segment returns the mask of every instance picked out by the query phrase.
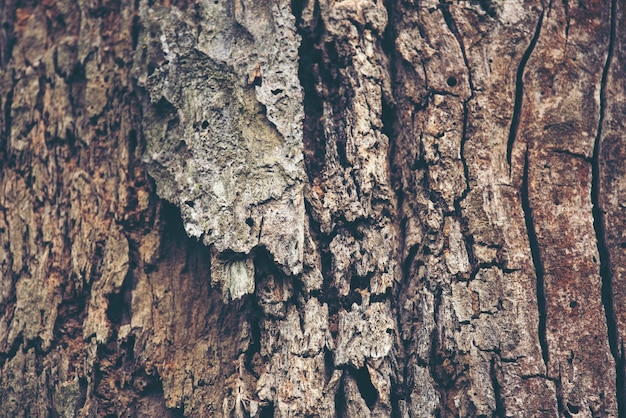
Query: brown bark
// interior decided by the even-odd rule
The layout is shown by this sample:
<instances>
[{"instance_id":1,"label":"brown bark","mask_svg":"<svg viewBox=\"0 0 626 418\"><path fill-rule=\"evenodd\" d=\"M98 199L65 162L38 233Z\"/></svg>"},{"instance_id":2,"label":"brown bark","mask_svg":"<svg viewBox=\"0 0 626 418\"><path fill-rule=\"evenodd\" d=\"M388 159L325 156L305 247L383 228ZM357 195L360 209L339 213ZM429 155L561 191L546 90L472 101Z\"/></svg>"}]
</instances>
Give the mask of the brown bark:
<instances>
[{"instance_id":1,"label":"brown bark","mask_svg":"<svg viewBox=\"0 0 626 418\"><path fill-rule=\"evenodd\" d=\"M626 17L622 1L394 1L356 0L250 1L5 1L0 10L0 417L130 416L337 417L626 416L624 333L626 329L626 214L625 121Z\"/></svg>"}]
</instances>

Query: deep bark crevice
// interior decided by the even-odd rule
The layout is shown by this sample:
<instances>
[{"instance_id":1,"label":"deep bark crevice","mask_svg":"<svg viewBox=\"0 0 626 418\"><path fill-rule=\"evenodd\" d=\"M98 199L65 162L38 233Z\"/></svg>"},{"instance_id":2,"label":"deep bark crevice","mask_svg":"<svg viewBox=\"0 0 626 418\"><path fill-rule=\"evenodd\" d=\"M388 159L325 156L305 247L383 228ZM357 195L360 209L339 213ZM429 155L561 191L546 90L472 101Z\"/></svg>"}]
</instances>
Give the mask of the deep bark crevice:
<instances>
[{"instance_id":1,"label":"deep bark crevice","mask_svg":"<svg viewBox=\"0 0 626 418\"><path fill-rule=\"evenodd\" d=\"M319 81L319 74L314 70L323 66L322 52L319 47L320 42L324 33L324 26L319 21L320 8L319 1L315 0L314 13L316 21L313 27L306 27L302 19L304 0L293 0L291 4L292 12L296 20L296 27L301 39L298 55L299 59L298 77L303 90L303 103L305 117L303 123L303 139L306 171L310 182L319 177L323 171L327 145L323 124L323 99L316 90L316 85Z\"/></svg>"},{"instance_id":2,"label":"deep bark crevice","mask_svg":"<svg viewBox=\"0 0 626 418\"><path fill-rule=\"evenodd\" d=\"M533 264L535 269L536 281L536 293L539 319L538 324L538 333L542 356L546 369L546 375L549 361L549 351L546 333L547 314L544 275L545 273L540 251L540 247L536 233L530 200L529 179L529 151L527 146L525 154L524 161L523 176L521 190L521 201Z\"/></svg>"},{"instance_id":3,"label":"deep bark crevice","mask_svg":"<svg viewBox=\"0 0 626 418\"><path fill-rule=\"evenodd\" d=\"M14 88L11 88L7 94L4 104L4 132L2 132L2 138L0 138L0 169L3 165L3 162L6 157L6 147L10 140L12 123L11 114L11 109L13 100Z\"/></svg>"},{"instance_id":4,"label":"deep bark crevice","mask_svg":"<svg viewBox=\"0 0 626 418\"><path fill-rule=\"evenodd\" d=\"M346 405L345 388L345 373L341 378L334 398L335 414L335 418L343 418L345 415Z\"/></svg>"},{"instance_id":5,"label":"deep bark crevice","mask_svg":"<svg viewBox=\"0 0 626 418\"><path fill-rule=\"evenodd\" d=\"M601 189L601 163L600 158L602 143L603 124L605 120L606 104L606 89L608 75L614 53L616 33L617 0L611 0L609 40L606 61L602 72L599 101L600 105L597 131L594 142L593 156L591 162L592 175L591 190L593 225L595 231L600 267L600 274L602 281L602 294L601 298L605 313L609 347L615 363L616 375L616 397L619 417L626 417L626 375L623 352L620 352L619 333L615 312L613 296L613 275L611 266L610 253L606 240L605 219L600 197Z\"/></svg>"},{"instance_id":6,"label":"deep bark crevice","mask_svg":"<svg viewBox=\"0 0 626 418\"><path fill-rule=\"evenodd\" d=\"M274 416L275 408L273 403L269 403L269 404L263 407L259 415L259 418L273 418Z\"/></svg>"},{"instance_id":7,"label":"deep bark crevice","mask_svg":"<svg viewBox=\"0 0 626 418\"><path fill-rule=\"evenodd\" d=\"M493 411L492 418L503 418L507 416L503 398L501 392L501 386L498 380L497 375L496 365L495 358L492 358L490 364L490 373L491 383L494 391L495 405L495 410Z\"/></svg>"},{"instance_id":8,"label":"deep bark crevice","mask_svg":"<svg viewBox=\"0 0 626 418\"><path fill-rule=\"evenodd\" d=\"M360 393L366 404L369 409L372 410L378 400L379 396L378 392L372 383L370 375L366 366L361 368L352 370L351 373L355 379Z\"/></svg>"},{"instance_id":9,"label":"deep bark crevice","mask_svg":"<svg viewBox=\"0 0 626 418\"><path fill-rule=\"evenodd\" d=\"M131 267L125 278L119 291L108 296L108 306L106 311L107 317L116 330L121 324L129 324L132 314L131 306L133 278L132 275L133 267Z\"/></svg>"},{"instance_id":10,"label":"deep bark crevice","mask_svg":"<svg viewBox=\"0 0 626 418\"><path fill-rule=\"evenodd\" d=\"M507 144L507 148L506 157L509 167L511 167L511 163L513 147L518 133L522 110L524 89L524 71L527 63L536 45L539 38L542 26L545 10L542 10L540 15L532 38L528 46L519 63L516 74L516 84L514 100L514 107Z\"/></svg>"},{"instance_id":11,"label":"deep bark crevice","mask_svg":"<svg viewBox=\"0 0 626 418\"><path fill-rule=\"evenodd\" d=\"M563 396L562 391L563 393L560 374L557 379L554 380L556 388L557 405L559 413L566 418L573 418L563 401Z\"/></svg>"},{"instance_id":12,"label":"deep bark crevice","mask_svg":"<svg viewBox=\"0 0 626 418\"><path fill-rule=\"evenodd\" d=\"M565 30L565 34L566 40L569 36L570 23L569 12L569 4L568 0L562 0L562 2L564 10L566 23Z\"/></svg>"}]
</instances>

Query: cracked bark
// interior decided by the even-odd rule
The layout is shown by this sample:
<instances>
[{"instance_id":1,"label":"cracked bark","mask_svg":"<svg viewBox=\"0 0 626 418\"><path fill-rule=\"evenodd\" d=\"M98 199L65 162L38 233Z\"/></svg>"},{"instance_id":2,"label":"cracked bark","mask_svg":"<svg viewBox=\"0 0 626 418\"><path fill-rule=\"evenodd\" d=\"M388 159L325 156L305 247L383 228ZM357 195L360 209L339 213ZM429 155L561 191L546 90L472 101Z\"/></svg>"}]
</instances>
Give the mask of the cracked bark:
<instances>
[{"instance_id":1,"label":"cracked bark","mask_svg":"<svg viewBox=\"0 0 626 418\"><path fill-rule=\"evenodd\" d=\"M624 144L626 41L624 2L502 2L277 0L273 1L5 1L0 10L0 417L106 416L343 417L626 416L624 333L626 325L626 148Z\"/></svg>"}]
</instances>

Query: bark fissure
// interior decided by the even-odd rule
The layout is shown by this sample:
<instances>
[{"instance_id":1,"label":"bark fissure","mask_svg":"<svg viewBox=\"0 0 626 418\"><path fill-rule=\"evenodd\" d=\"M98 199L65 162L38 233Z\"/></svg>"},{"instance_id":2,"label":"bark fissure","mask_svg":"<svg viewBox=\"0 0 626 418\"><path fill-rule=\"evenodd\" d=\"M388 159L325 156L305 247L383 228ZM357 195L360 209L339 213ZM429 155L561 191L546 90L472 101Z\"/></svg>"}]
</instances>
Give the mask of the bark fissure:
<instances>
[{"instance_id":1,"label":"bark fissure","mask_svg":"<svg viewBox=\"0 0 626 418\"><path fill-rule=\"evenodd\" d=\"M401 186L394 186L401 183L402 171L396 164L395 159L398 154L398 138L401 132L397 117L397 111L394 100L396 92L395 90L398 71L397 67L402 65L395 49L395 42L397 38L396 27L396 13L393 6L397 6L397 2L389 1L384 3L388 16L388 23L383 35L382 48L389 61L389 71L391 79L391 86L390 98L383 97L381 119L383 124L382 131L387 137L389 141L389 149L387 157L387 162L389 169L389 176L394 192L396 209L395 220L398 237L399 253L397 257L401 277L392 290L393 300L398 300L401 293L408 284L412 265L418 254L419 245L413 245L407 250L407 240L406 217L411 215L404 212L404 202L406 195ZM401 417L400 401L406 402L410 395L407 346L409 342L402 339L403 327L402 310L396 307L393 311L396 328L397 340L403 342L395 348L396 369L392 379L391 396L391 417Z\"/></svg>"},{"instance_id":2,"label":"bark fissure","mask_svg":"<svg viewBox=\"0 0 626 418\"><path fill-rule=\"evenodd\" d=\"M6 157L6 143L10 142L12 121L11 118L11 109L13 100L14 88L12 87L7 94L4 104L4 130L3 134L4 144L0 143L1 147L0 148L0 156L2 157L0 160L0 166L1 168Z\"/></svg>"},{"instance_id":3,"label":"bark fissure","mask_svg":"<svg viewBox=\"0 0 626 418\"><path fill-rule=\"evenodd\" d=\"M538 41L541 31L545 10L542 10L539 16L535 31L531 40L519 63L516 74L516 85L514 99L514 106L513 111L507 144L506 158L510 169L511 167L512 151L517 135L521 118L524 89L524 71L527 63Z\"/></svg>"},{"instance_id":4,"label":"bark fissure","mask_svg":"<svg viewBox=\"0 0 626 418\"><path fill-rule=\"evenodd\" d=\"M465 154L465 148L467 140L467 130L469 114L468 103L471 99L474 93L472 87L470 98L463 102L463 122L461 138L460 145L460 159L462 163L465 181L465 188L462 193L460 197L456 200L455 204L459 204L463 200L464 200L469 192L470 188L469 181L469 170ZM468 73L470 72L468 66Z\"/></svg>"},{"instance_id":5,"label":"bark fissure","mask_svg":"<svg viewBox=\"0 0 626 418\"><path fill-rule=\"evenodd\" d=\"M565 30L565 34L566 40L569 36L570 23L569 10L569 4L568 0L562 0L562 2L564 10L566 23Z\"/></svg>"},{"instance_id":6,"label":"bark fissure","mask_svg":"<svg viewBox=\"0 0 626 418\"><path fill-rule=\"evenodd\" d=\"M492 417L502 418L506 417L506 411L504 401L502 397L501 390L501 386L498 380L497 375L496 365L495 358L492 358L490 362L490 373L491 383L494 391L495 405L495 409L493 412Z\"/></svg>"},{"instance_id":7,"label":"bark fissure","mask_svg":"<svg viewBox=\"0 0 626 418\"><path fill-rule=\"evenodd\" d=\"M439 6L442 12L445 21L448 28L455 38L459 46L464 63L467 70L468 76L468 84L470 88L470 97L464 101L464 105L473 98L474 94L474 88L472 80L472 76L464 44L456 23L449 9L450 4L445 2L445 0L440 0Z\"/></svg>"},{"instance_id":8,"label":"bark fissure","mask_svg":"<svg viewBox=\"0 0 626 418\"><path fill-rule=\"evenodd\" d=\"M593 155L591 161L592 174L591 193L593 224L596 236L596 241L600 266L600 275L602 280L601 297L606 319L609 347L615 363L616 373L616 395L618 414L621 418L626 416L626 377L624 357L623 352L620 352L619 333L615 312L615 307L613 297L613 281L610 254L606 237L604 211L600 202L601 184L601 163L600 158L602 143L603 124L605 120L607 79L613 57L616 34L616 17L617 0L611 0L609 39L607 54L602 74L599 96L600 105L597 131L594 142Z\"/></svg>"},{"instance_id":9,"label":"bark fissure","mask_svg":"<svg viewBox=\"0 0 626 418\"><path fill-rule=\"evenodd\" d=\"M553 148L552 151L558 154L561 154L568 155L574 158L582 159L582 160L587 162L592 163L592 158L591 158L584 154L580 153L573 152L569 150L565 149Z\"/></svg>"},{"instance_id":10,"label":"bark fissure","mask_svg":"<svg viewBox=\"0 0 626 418\"><path fill-rule=\"evenodd\" d=\"M538 333L542 356L547 373L549 358L549 351L546 333L547 314L544 275L544 268L540 252L540 248L534 222L529 194L529 152L527 148L525 153L522 184L521 189L521 201L532 260L534 266L536 278L536 294L539 318L538 325Z\"/></svg>"}]
</instances>

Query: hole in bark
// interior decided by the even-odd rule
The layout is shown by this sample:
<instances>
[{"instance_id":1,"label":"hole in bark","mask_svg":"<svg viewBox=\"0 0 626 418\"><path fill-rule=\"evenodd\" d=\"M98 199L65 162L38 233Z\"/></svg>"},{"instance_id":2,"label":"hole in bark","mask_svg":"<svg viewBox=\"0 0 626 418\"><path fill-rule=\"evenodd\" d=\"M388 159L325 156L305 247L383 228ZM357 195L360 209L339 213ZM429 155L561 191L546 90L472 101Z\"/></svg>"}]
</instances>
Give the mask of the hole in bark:
<instances>
[{"instance_id":1,"label":"hole in bark","mask_svg":"<svg viewBox=\"0 0 626 418\"><path fill-rule=\"evenodd\" d=\"M274 416L274 410L275 408L273 403L270 403L270 404L264 407L263 408L259 416L261 418L273 418Z\"/></svg>"},{"instance_id":2,"label":"hole in bark","mask_svg":"<svg viewBox=\"0 0 626 418\"><path fill-rule=\"evenodd\" d=\"M336 145L337 152L341 165L345 167L349 166L347 161L346 150L346 144L342 142L338 141L337 140Z\"/></svg>"},{"instance_id":3,"label":"hole in bark","mask_svg":"<svg viewBox=\"0 0 626 418\"><path fill-rule=\"evenodd\" d=\"M353 291L357 289L366 290L370 288L370 277L368 276L363 277L361 276L357 276L352 278L351 283L351 290L354 290Z\"/></svg>"},{"instance_id":4,"label":"hole in bark","mask_svg":"<svg viewBox=\"0 0 626 418\"><path fill-rule=\"evenodd\" d=\"M625 249L626 247L626 242L622 242L620 245L621 250L622 249Z\"/></svg>"},{"instance_id":5,"label":"hole in bark","mask_svg":"<svg viewBox=\"0 0 626 418\"><path fill-rule=\"evenodd\" d=\"M201 125L203 129L207 129L209 125L209 122L206 120L205 119L202 123L202 125Z\"/></svg>"},{"instance_id":6,"label":"hole in bark","mask_svg":"<svg viewBox=\"0 0 626 418\"><path fill-rule=\"evenodd\" d=\"M571 307L569 308L574 308L578 306L578 305L577 301L571 301L569 305Z\"/></svg>"},{"instance_id":7,"label":"hole in bark","mask_svg":"<svg viewBox=\"0 0 626 418\"><path fill-rule=\"evenodd\" d=\"M362 397L366 403L370 411L376 403L378 399L378 392L372 383L368 369L367 370L366 366L354 371L354 376L356 380L357 385Z\"/></svg>"},{"instance_id":8,"label":"hole in bark","mask_svg":"<svg viewBox=\"0 0 626 418\"><path fill-rule=\"evenodd\" d=\"M184 202L185 204L191 208L194 208L195 204L195 202L190 200L188 200Z\"/></svg>"},{"instance_id":9,"label":"hole in bark","mask_svg":"<svg viewBox=\"0 0 626 418\"><path fill-rule=\"evenodd\" d=\"M156 113L159 118L164 118L175 114L176 110L172 104L165 98L161 96L161 98L158 102L154 104L154 108Z\"/></svg>"},{"instance_id":10,"label":"hole in bark","mask_svg":"<svg viewBox=\"0 0 626 418\"><path fill-rule=\"evenodd\" d=\"M271 92L273 95L277 95L283 92L283 90L281 89L275 89L271 90Z\"/></svg>"},{"instance_id":11,"label":"hole in bark","mask_svg":"<svg viewBox=\"0 0 626 418\"><path fill-rule=\"evenodd\" d=\"M569 411L574 414L578 414L580 411L580 407L576 405L573 405L568 402L567 405Z\"/></svg>"},{"instance_id":12,"label":"hole in bark","mask_svg":"<svg viewBox=\"0 0 626 418\"><path fill-rule=\"evenodd\" d=\"M117 292L108 296L108 300L107 317L112 324L118 325L130 323L131 312L130 314L132 277L130 273L126 275L118 294Z\"/></svg>"},{"instance_id":13,"label":"hole in bark","mask_svg":"<svg viewBox=\"0 0 626 418\"><path fill-rule=\"evenodd\" d=\"M245 222L249 227L252 227L254 224L254 222L252 218L248 217Z\"/></svg>"},{"instance_id":14,"label":"hole in bark","mask_svg":"<svg viewBox=\"0 0 626 418\"><path fill-rule=\"evenodd\" d=\"M495 18L497 14L496 13L496 8L492 1L490 0L479 0L479 4L480 6L490 17Z\"/></svg>"},{"instance_id":15,"label":"hole in bark","mask_svg":"<svg viewBox=\"0 0 626 418\"><path fill-rule=\"evenodd\" d=\"M457 85L457 81L455 77L449 77L446 82L447 82L448 86L453 87Z\"/></svg>"}]
</instances>

